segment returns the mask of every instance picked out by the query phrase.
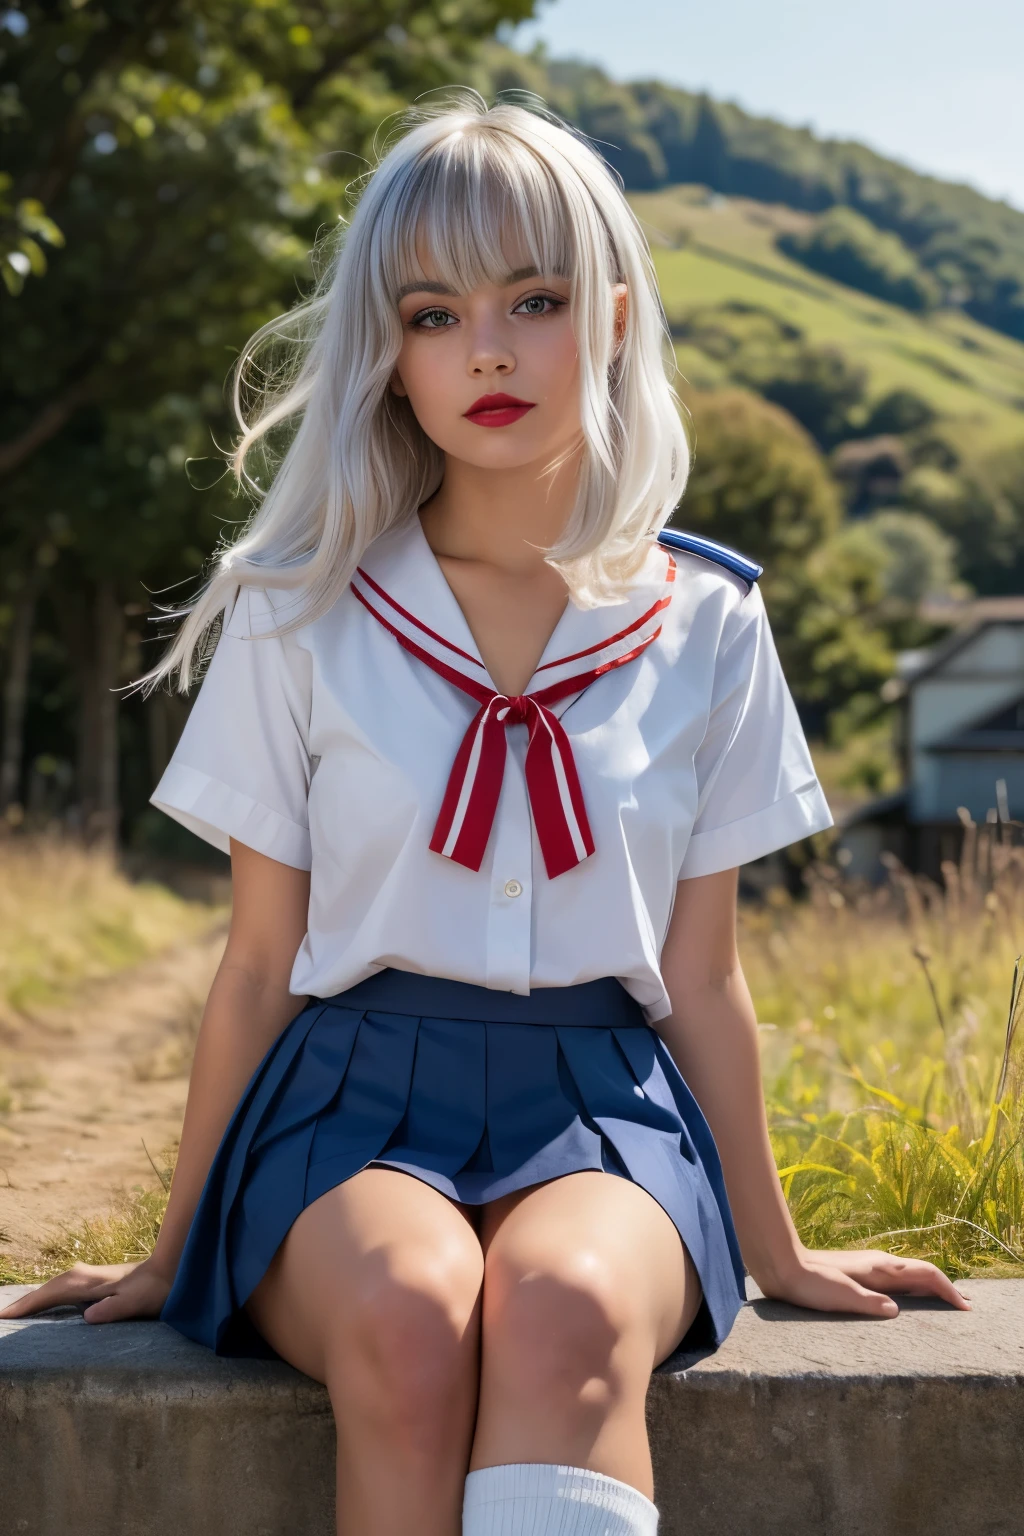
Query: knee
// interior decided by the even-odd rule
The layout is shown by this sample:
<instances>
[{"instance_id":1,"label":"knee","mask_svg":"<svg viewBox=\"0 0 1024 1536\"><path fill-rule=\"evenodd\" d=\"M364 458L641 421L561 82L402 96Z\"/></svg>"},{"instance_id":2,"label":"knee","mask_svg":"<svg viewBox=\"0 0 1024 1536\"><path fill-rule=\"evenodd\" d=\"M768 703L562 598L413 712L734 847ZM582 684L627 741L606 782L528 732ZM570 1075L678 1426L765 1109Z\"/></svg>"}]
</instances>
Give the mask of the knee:
<instances>
[{"instance_id":1,"label":"knee","mask_svg":"<svg viewBox=\"0 0 1024 1536\"><path fill-rule=\"evenodd\" d=\"M334 1357L338 1393L366 1427L381 1426L393 1440L429 1441L434 1433L443 1436L445 1415L468 1389L477 1366L476 1310L482 1275L481 1255L456 1249L426 1253L381 1253L367 1257L355 1288L349 1316L339 1320Z\"/></svg>"},{"instance_id":2,"label":"knee","mask_svg":"<svg viewBox=\"0 0 1024 1536\"><path fill-rule=\"evenodd\" d=\"M504 1393L568 1410L571 1404L608 1405L623 1394L626 1361L623 1348L634 1325L628 1302L606 1261L597 1254L581 1251L533 1266L498 1256L488 1260L484 1290L483 1339L485 1366L500 1377Z\"/></svg>"}]
</instances>

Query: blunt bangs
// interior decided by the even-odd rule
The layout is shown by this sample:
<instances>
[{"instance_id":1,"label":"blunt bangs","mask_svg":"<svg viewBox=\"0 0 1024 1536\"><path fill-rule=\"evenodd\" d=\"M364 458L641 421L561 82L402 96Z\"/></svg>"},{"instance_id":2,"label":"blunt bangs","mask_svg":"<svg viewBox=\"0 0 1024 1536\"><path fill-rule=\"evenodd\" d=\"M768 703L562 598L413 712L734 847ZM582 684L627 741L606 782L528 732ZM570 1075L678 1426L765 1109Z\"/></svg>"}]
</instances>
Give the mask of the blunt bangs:
<instances>
[{"instance_id":1,"label":"blunt bangs","mask_svg":"<svg viewBox=\"0 0 1024 1536\"><path fill-rule=\"evenodd\" d=\"M489 130L485 125L470 124L454 130L410 163L388 188L381 209L377 256L381 288L395 300L405 286L427 279L424 263L429 264L432 278L462 294L486 283L504 285L512 271L531 264L541 273L570 278L581 257L573 239L573 225L562 190L546 165L526 145Z\"/></svg>"}]
</instances>

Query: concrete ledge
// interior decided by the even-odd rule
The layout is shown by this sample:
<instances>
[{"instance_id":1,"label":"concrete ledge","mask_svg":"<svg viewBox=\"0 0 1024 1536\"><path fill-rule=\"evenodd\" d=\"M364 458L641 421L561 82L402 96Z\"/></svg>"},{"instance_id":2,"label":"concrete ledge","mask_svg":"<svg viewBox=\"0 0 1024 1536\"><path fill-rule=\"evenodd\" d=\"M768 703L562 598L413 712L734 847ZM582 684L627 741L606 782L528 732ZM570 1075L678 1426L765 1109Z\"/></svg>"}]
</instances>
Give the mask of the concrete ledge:
<instances>
[{"instance_id":1,"label":"concrete ledge","mask_svg":"<svg viewBox=\"0 0 1024 1536\"><path fill-rule=\"evenodd\" d=\"M722 1351L682 1373L669 1362L652 1377L648 1406L663 1536L1022 1536L1024 1525L1024 1280L965 1282L975 1308L970 1314L907 1299L897 1320L873 1323L800 1311L752 1297ZM19 1323L0 1323L0 1536L333 1536L333 1424L325 1390L282 1363L222 1361L159 1323L136 1322L91 1328L73 1310Z\"/></svg>"}]
</instances>

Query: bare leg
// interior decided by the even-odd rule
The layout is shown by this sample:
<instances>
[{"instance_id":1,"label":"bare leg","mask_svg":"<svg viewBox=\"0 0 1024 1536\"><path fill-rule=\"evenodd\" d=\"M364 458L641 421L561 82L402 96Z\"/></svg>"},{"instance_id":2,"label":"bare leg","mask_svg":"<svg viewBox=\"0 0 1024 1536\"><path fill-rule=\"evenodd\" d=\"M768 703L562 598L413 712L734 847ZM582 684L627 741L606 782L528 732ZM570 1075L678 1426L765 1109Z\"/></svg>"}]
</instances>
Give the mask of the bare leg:
<instances>
[{"instance_id":1,"label":"bare leg","mask_svg":"<svg viewBox=\"0 0 1024 1536\"><path fill-rule=\"evenodd\" d=\"M282 1357L328 1386L337 1426L338 1536L457 1536L478 1391L480 1293L484 1261L476 1233L461 1209L418 1179L387 1169L367 1169L318 1199L299 1216L246 1307L255 1324Z\"/></svg>"},{"instance_id":2,"label":"bare leg","mask_svg":"<svg viewBox=\"0 0 1024 1536\"><path fill-rule=\"evenodd\" d=\"M651 1370L676 1347L698 1312L702 1293L692 1261L667 1214L645 1191L623 1178L595 1171L568 1175L485 1207L482 1233L486 1258L483 1309L483 1342L479 1410L471 1460L472 1470L515 1463L558 1463L603 1473L652 1497L653 1479L645 1420L645 1401Z\"/></svg>"}]
</instances>

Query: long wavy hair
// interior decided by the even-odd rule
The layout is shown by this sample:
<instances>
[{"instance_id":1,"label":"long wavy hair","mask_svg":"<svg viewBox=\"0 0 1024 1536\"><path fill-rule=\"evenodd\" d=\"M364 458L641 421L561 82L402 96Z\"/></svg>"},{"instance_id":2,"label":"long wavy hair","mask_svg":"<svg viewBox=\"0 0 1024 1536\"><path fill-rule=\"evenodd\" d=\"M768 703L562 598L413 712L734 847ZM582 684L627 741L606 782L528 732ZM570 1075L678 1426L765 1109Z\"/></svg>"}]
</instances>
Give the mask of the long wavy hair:
<instances>
[{"instance_id":1,"label":"long wavy hair","mask_svg":"<svg viewBox=\"0 0 1024 1536\"><path fill-rule=\"evenodd\" d=\"M574 600L583 607L613 601L644 560L650 538L668 519L682 494L690 464L687 441L673 384L674 359L647 241L613 174L584 138L551 114L500 100L490 108L478 93L462 89L403 115L402 128L367 175L352 217L320 252L322 275L311 297L255 332L235 369L233 399L241 434L231 460L240 485L257 503L243 531L212 556L212 573L194 601L158 616L184 619L161 662L133 684L146 694L177 670L179 691L188 693L202 639L244 585L290 590L287 618L274 633L284 634L323 615L342 594L367 546L388 528L412 516L442 481L444 457L389 385L403 339L396 298L402 286L424 277L419 258L427 256L441 282L460 292L503 279L513 250L518 264L526 253L539 271L568 276L581 379L582 451L575 504L561 538L544 555L563 572ZM625 283L628 293L624 328L616 333L613 283Z\"/></svg>"}]
</instances>

